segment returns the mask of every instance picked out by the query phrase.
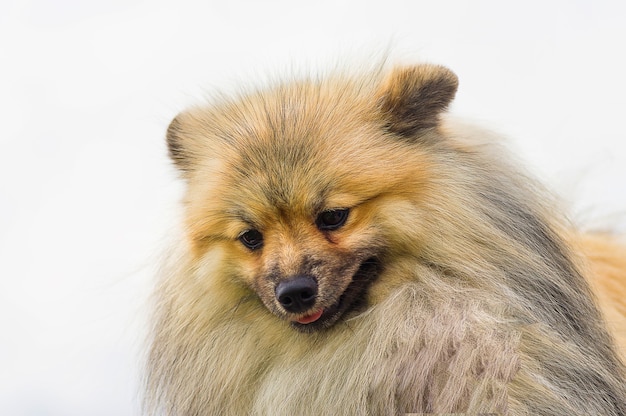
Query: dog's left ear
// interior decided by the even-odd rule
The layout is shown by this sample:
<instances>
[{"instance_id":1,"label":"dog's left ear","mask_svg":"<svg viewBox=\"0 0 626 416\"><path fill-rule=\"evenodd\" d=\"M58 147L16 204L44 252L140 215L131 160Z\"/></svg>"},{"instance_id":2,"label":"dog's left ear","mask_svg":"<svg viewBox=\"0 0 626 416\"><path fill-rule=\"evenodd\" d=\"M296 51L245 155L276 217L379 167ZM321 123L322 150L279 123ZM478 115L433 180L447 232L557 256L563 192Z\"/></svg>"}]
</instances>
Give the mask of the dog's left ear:
<instances>
[{"instance_id":1,"label":"dog's left ear","mask_svg":"<svg viewBox=\"0 0 626 416\"><path fill-rule=\"evenodd\" d=\"M413 137L421 131L435 127L439 121L439 116L448 106L454 97L458 86L458 78L453 72L442 66L423 64L418 66L394 68L379 89L378 98L383 118L389 131L407 138Z\"/></svg>"}]
</instances>

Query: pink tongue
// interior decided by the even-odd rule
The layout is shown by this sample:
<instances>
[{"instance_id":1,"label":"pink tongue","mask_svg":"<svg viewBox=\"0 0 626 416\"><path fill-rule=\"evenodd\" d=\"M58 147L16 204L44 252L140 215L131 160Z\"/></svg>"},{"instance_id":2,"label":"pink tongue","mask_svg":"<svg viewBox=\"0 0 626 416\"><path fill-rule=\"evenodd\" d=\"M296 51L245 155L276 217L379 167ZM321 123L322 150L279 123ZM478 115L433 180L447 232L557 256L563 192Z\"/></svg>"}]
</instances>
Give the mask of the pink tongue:
<instances>
[{"instance_id":1,"label":"pink tongue","mask_svg":"<svg viewBox=\"0 0 626 416\"><path fill-rule=\"evenodd\" d=\"M301 324L308 324L314 322L320 318L323 313L323 309L322 309L317 312L310 315L305 316L296 320L296 322L300 323Z\"/></svg>"}]
</instances>

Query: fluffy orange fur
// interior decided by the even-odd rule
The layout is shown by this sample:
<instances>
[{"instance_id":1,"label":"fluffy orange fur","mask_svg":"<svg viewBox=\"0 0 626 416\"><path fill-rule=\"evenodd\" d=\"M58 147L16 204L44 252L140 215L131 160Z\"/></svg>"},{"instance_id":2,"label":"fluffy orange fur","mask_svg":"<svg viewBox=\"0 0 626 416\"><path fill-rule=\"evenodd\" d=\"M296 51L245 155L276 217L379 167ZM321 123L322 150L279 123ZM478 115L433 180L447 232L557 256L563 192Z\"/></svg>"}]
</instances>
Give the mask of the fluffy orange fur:
<instances>
[{"instance_id":1,"label":"fluffy orange fur","mask_svg":"<svg viewBox=\"0 0 626 416\"><path fill-rule=\"evenodd\" d=\"M620 245L601 236L581 236L559 214L551 195L507 158L498 138L482 130L456 122L444 112L456 93L458 79L451 71L435 65L417 65L353 76L339 75L287 83L185 111L176 117L166 133L170 154L185 183L183 238L167 260L156 294L156 306L147 367L146 414L190 415L398 415L406 413L494 413L506 415L626 415L626 371L608 327L624 349L626 254Z\"/></svg>"},{"instance_id":2,"label":"fluffy orange fur","mask_svg":"<svg viewBox=\"0 0 626 416\"><path fill-rule=\"evenodd\" d=\"M617 342L619 351L624 361L626 360L626 245L614 236L606 235L588 235L581 235L580 248L588 263L588 280L596 296L609 328Z\"/></svg>"}]
</instances>

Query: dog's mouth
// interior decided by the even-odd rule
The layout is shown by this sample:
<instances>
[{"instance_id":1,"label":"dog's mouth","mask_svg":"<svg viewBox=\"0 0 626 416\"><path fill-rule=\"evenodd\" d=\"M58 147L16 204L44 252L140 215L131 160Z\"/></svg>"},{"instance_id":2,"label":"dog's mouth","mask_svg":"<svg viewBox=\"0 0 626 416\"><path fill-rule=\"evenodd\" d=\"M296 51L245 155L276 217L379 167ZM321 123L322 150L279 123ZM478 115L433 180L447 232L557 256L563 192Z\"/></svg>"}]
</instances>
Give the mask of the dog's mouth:
<instances>
[{"instance_id":1,"label":"dog's mouth","mask_svg":"<svg viewBox=\"0 0 626 416\"><path fill-rule=\"evenodd\" d=\"M378 258L372 257L363 262L353 276L351 282L335 304L325 309L319 309L309 314L299 318L291 322L292 327L303 332L313 332L328 328L334 325L337 321L348 313L359 310L365 307L365 295L372 282L376 280L382 269L381 263Z\"/></svg>"}]
</instances>

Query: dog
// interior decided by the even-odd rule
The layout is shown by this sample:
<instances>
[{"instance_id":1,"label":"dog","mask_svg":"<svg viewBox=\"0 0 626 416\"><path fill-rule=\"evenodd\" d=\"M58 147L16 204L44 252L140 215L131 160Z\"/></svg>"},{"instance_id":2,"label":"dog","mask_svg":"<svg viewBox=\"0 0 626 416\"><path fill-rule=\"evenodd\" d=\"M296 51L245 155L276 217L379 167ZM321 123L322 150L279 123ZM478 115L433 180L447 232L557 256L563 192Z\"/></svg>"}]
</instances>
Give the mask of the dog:
<instances>
[{"instance_id":1,"label":"dog","mask_svg":"<svg viewBox=\"0 0 626 416\"><path fill-rule=\"evenodd\" d=\"M318 78L293 80L183 111L171 123L166 134L169 154L186 187L183 203L182 239L168 257L158 288L145 377L145 413L171 415L376 415L480 413L511 415L626 415L626 372L623 359L626 346L626 251L613 236L582 234L559 215L558 203L507 155L498 136L454 120L446 111L457 91L458 77L444 66L420 64L381 68L359 74L338 73Z\"/></svg>"}]
</instances>

